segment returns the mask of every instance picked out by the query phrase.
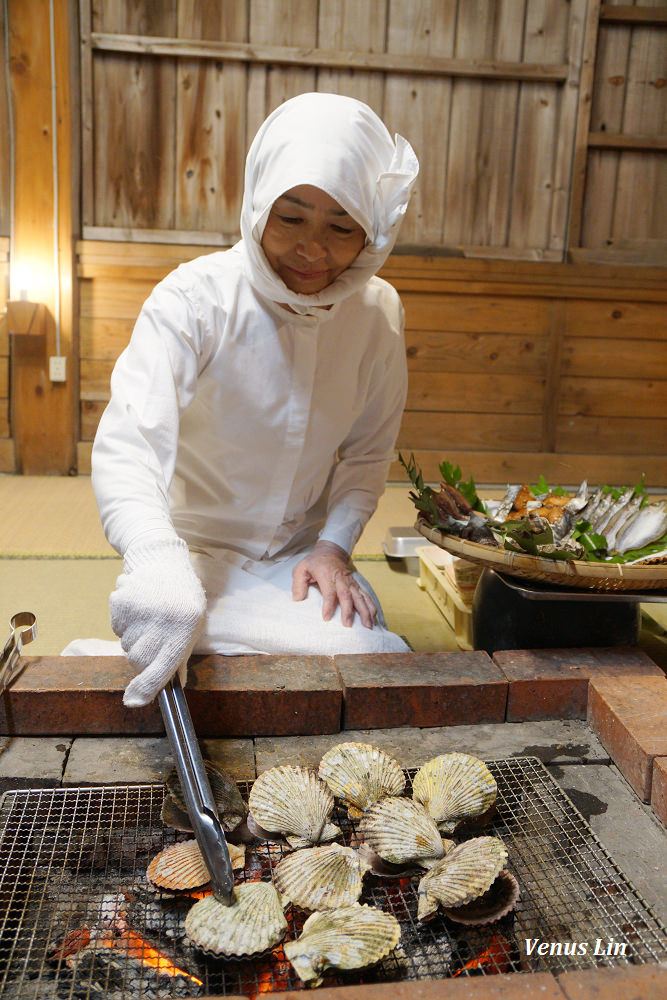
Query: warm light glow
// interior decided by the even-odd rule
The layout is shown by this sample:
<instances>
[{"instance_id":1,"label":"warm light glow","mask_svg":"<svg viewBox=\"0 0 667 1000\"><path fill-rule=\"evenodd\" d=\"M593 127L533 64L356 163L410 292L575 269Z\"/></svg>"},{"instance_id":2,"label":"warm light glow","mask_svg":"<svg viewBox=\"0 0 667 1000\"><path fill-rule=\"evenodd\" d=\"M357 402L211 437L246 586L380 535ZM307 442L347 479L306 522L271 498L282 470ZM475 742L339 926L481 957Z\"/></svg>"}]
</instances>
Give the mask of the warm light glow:
<instances>
[{"instance_id":1,"label":"warm light glow","mask_svg":"<svg viewBox=\"0 0 667 1000\"><path fill-rule=\"evenodd\" d=\"M154 968L161 974L174 977L181 976L198 985L203 985L203 981L174 965L167 956L155 949L140 935L128 929L119 936L112 936L102 939L101 943L106 947L121 949L128 957L136 960L149 967Z\"/></svg>"},{"instance_id":2,"label":"warm light glow","mask_svg":"<svg viewBox=\"0 0 667 1000\"><path fill-rule=\"evenodd\" d=\"M474 958L469 961L459 970L453 974L452 979L468 971L478 970L486 974L508 973L512 971L511 962L508 958L508 952L509 944L502 935L496 934L491 939L487 948Z\"/></svg>"},{"instance_id":3,"label":"warm light glow","mask_svg":"<svg viewBox=\"0 0 667 1000\"><path fill-rule=\"evenodd\" d=\"M12 260L10 274L10 299L17 300L25 300L37 302L50 302L53 296L53 268L51 260L44 255L44 260L36 253L29 256L25 255Z\"/></svg>"}]
</instances>

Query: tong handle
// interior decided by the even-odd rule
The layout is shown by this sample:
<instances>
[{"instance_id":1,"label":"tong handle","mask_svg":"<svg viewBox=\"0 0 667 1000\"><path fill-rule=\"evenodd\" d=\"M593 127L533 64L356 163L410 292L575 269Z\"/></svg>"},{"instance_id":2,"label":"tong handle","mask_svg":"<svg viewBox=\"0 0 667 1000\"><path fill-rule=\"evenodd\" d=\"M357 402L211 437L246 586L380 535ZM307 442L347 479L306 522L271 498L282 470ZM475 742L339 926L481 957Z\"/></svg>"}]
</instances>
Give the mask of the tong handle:
<instances>
[{"instance_id":1,"label":"tong handle","mask_svg":"<svg viewBox=\"0 0 667 1000\"><path fill-rule=\"evenodd\" d=\"M227 905L231 905L234 880L229 851L205 769L186 699L177 674L157 696L189 816L210 877L212 889L216 898Z\"/></svg>"},{"instance_id":2,"label":"tong handle","mask_svg":"<svg viewBox=\"0 0 667 1000\"><path fill-rule=\"evenodd\" d=\"M24 644L31 642L36 636L37 632L35 615L31 612L19 612L10 619L11 634L5 644L0 657L0 694L7 688L13 676Z\"/></svg>"}]
</instances>

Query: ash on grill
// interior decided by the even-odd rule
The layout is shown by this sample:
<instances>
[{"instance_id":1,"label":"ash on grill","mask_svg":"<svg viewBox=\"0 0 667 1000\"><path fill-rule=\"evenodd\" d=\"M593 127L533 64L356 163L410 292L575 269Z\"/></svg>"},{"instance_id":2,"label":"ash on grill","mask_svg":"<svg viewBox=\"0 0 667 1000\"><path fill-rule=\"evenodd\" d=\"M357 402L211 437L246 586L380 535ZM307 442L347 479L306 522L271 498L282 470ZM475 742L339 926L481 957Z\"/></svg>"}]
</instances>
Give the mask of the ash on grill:
<instances>
[{"instance_id":1,"label":"ash on grill","mask_svg":"<svg viewBox=\"0 0 667 1000\"><path fill-rule=\"evenodd\" d=\"M184 934L185 915L201 893L179 894L153 891L145 881L146 866L160 850L186 836L164 827L159 818L164 792L162 784L6 792L0 808L0 996L17 1000L89 1000L156 1000L212 994L256 996L260 993L303 988L280 946L268 955L242 962L213 960L196 949ZM393 953L372 969L326 976L324 985L482 975L515 971L552 970L667 960L667 931L607 854L584 820L536 758L517 758L488 762L498 785L498 813L484 832L502 838L509 851L509 866L521 885L521 898L515 913L483 927L467 927L439 915L425 923L417 921L417 878L367 877L361 900L393 914L401 925L401 940ZM569 954L539 955L526 941L593 942L598 939L625 943L624 954ZM241 880L269 880L284 851L279 844L260 843L249 849ZM351 846L358 846L356 824L340 808L333 817ZM287 909L288 939L298 937L307 915L293 906Z\"/></svg>"}]
</instances>

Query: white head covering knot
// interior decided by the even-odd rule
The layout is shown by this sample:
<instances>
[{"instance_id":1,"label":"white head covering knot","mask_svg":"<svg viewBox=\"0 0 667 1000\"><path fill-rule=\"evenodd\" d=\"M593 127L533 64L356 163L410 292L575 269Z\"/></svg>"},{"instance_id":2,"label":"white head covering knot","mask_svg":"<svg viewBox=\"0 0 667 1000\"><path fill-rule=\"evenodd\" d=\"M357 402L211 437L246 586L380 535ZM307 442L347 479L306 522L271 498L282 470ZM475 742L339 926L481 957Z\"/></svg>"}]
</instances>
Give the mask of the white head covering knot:
<instances>
[{"instance_id":1,"label":"white head covering knot","mask_svg":"<svg viewBox=\"0 0 667 1000\"><path fill-rule=\"evenodd\" d=\"M273 111L261 126L251 145L246 162L244 196L241 217L242 246L249 280L261 294L273 301L287 304L298 313L308 314L318 307L330 305L346 297L366 283L381 267L394 245L419 169L417 158L410 144L398 134L393 140L379 117L365 104L353 98L323 93L306 93L289 100ZM303 184L317 186L338 202L363 228L367 235L366 245L352 264L329 286L314 294L303 294L290 290L270 266L261 246L262 235L272 204L286 191Z\"/></svg>"}]
</instances>

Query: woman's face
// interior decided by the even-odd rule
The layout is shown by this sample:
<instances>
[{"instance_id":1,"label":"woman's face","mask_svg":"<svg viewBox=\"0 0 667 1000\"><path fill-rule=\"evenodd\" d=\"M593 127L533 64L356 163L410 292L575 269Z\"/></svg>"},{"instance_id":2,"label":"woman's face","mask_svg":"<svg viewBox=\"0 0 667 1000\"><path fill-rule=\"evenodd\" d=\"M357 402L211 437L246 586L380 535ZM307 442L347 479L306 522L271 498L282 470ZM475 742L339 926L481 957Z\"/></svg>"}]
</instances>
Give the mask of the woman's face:
<instances>
[{"instance_id":1,"label":"woman's face","mask_svg":"<svg viewBox=\"0 0 667 1000\"><path fill-rule=\"evenodd\" d=\"M366 232L337 202L321 189L310 185L299 185L288 190L274 202L264 229L261 245L272 268L292 291L304 294L312 294L320 291L329 285L354 261L365 244Z\"/></svg>"}]
</instances>

